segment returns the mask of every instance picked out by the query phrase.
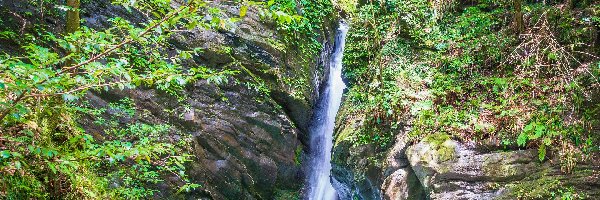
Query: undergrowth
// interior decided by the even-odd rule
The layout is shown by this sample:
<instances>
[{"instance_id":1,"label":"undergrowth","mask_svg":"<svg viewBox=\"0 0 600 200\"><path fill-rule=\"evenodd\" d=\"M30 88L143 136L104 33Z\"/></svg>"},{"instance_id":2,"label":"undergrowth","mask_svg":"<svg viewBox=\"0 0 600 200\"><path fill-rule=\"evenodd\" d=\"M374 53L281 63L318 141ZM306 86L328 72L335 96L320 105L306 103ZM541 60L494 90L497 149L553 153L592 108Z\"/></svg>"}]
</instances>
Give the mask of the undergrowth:
<instances>
[{"instance_id":1,"label":"undergrowth","mask_svg":"<svg viewBox=\"0 0 600 200\"><path fill-rule=\"evenodd\" d=\"M525 30L520 33L514 28L512 3L500 1L476 1L462 4L458 2L441 10L421 0L388 0L359 5L352 17L352 24L344 60L345 73L352 86L347 94L342 112L345 118L339 120L343 128L353 129L352 133L338 137L336 142L347 141L355 145L374 144L384 151L393 142L397 133L408 133L415 142L429 135L441 133L450 135L457 140L474 143L494 149L538 148L540 162L549 159L553 155L559 158L563 171L570 172L577 162L587 161L598 149L598 118L600 111L598 92L600 69L598 46L595 31L599 29L598 16L600 11L595 3L581 2L570 10L559 5L524 4Z\"/></svg>"}]
</instances>

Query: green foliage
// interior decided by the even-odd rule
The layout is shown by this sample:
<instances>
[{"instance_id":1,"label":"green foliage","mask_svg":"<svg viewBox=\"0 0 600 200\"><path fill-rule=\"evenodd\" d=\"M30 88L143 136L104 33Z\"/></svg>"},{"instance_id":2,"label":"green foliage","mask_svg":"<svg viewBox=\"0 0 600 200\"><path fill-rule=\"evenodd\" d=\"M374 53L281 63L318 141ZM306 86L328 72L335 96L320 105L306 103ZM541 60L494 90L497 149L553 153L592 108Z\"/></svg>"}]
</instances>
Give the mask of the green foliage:
<instances>
[{"instance_id":1,"label":"green foliage","mask_svg":"<svg viewBox=\"0 0 600 200\"><path fill-rule=\"evenodd\" d=\"M424 45L434 48L443 54L438 58L440 67L434 76L432 88L434 106L432 112L424 112L418 115L417 126L414 135L431 134L441 130L445 130L464 140L476 141L485 145L501 145L497 142L502 140L504 146L515 144L521 147L537 146L540 161L546 160L548 150L562 151L560 147L564 142L570 143L572 138L584 137L589 141L597 140L587 128L582 127L583 123L566 122L564 116L573 115L573 109L584 109L579 101L566 101L567 98L580 99L581 94L593 91L588 82L581 82L565 71L572 71L579 61L573 63L571 58L562 59L568 52L552 50L554 44L547 44L550 53L546 52L546 60L533 60L528 57L515 56L515 53L528 46L535 46L544 40L542 36L534 36L518 42L510 30L503 29L508 23L500 18L505 12L503 8L491 9L487 3L466 8L455 17L447 17L426 37L420 38ZM546 20L559 21L571 18L561 13L553 13L553 8L535 5L531 12L539 26ZM555 40L573 42L575 49L578 43L572 39L586 37L572 33L579 27L559 27L557 33L568 33L570 38L559 36L548 40ZM530 28L533 35L540 34L554 36L542 27ZM541 66L551 66L543 71L531 71ZM586 144L575 142L582 149L588 148ZM589 74L583 74L578 77L585 79ZM538 52L532 52L536 57ZM583 57L577 59L591 59ZM557 79L561 82L552 82Z\"/></svg>"},{"instance_id":2,"label":"green foliage","mask_svg":"<svg viewBox=\"0 0 600 200\"><path fill-rule=\"evenodd\" d=\"M280 36L270 44L288 55L297 55L295 56L285 56L287 64L293 66L274 70L272 73L278 77L279 83L279 87L287 89L287 91L293 97L301 100L305 100L309 99L311 95L309 91L311 91L309 81L311 79L306 72L314 69L310 68L315 65L315 57L322 49L321 41L326 38L322 31L330 28L331 21L334 16L331 1L327 0L270 0L265 3L267 9L260 14L265 19L274 22Z\"/></svg>"},{"instance_id":3,"label":"green foliage","mask_svg":"<svg viewBox=\"0 0 600 200\"><path fill-rule=\"evenodd\" d=\"M358 0L333 0L332 2L337 10L339 10L344 12L347 14L351 14L356 13L356 8L358 5Z\"/></svg>"},{"instance_id":4,"label":"green foliage","mask_svg":"<svg viewBox=\"0 0 600 200\"><path fill-rule=\"evenodd\" d=\"M404 120L410 113L429 109L431 103L424 99L430 94L420 92L422 86L431 81L431 72L430 67L424 63L414 63L409 61L416 59L415 44L405 37L409 35L408 30L403 28L408 23L397 20L404 17L409 20L412 24L420 26L424 24L416 22L423 20L428 11L413 14L407 11L419 8L426 8L425 2L404 3L400 1L388 1L384 4L376 3L363 5L357 8L357 13L352 14L352 27L366 27L364 28L353 28L349 33L346 46L346 51L344 57L344 74L349 78L352 85L347 95L344 107L344 116L361 116L357 118L343 120L351 127L353 123L363 124L360 128L354 130L338 140L347 140L356 145L368 144L372 143L383 149L388 146L394 141L395 133L404 130ZM417 100L418 104L413 104L413 100Z\"/></svg>"},{"instance_id":5,"label":"green foliage","mask_svg":"<svg viewBox=\"0 0 600 200\"><path fill-rule=\"evenodd\" d=\"M200 66L191 70L186 70L180 65L190 56L170 56L167 52L162 50L164 46L169 46L167 41L173 32L168 30L186 27L193 29L197 27L214 27L219 23L205 22L199 17L206 5L198 1L191 1L187 4L173 10L167 4L163 15L160 9L152 10L153 14L164 17L152 20L141 27L137 27L121 18L114 18L109 21L114 25L110 28L105 30L95 30L85 27L80 31L61 37L49 32L41 32L37 35L28 35L26 40L21 42L26 53L22 56L0 55L0 69L6 73L1 73L3 89L1 95L0 107L3 115L8 115L7 119L2 118L5 123L21 122L24 116L29 112L28 105L36 98L55 96L62 96L64 100L71 101L76 100L87 91L91 89L100 90L134 88L141 85L150 85L175 95L186 83L191 82L199 78L222 80L222 76L232 74L231 70L217 73ZM136 2L137 9L162 5L160 1ZM53 50L43 45L56 44L60 51ZM70 60L78 63L71 66L65 66ZM61 51L72 52L67 55L58 55ZM220 13L211 12L217 19ZM184 50L180 55L190 55Z\"/></svg>"},{"instance_id":6,"label":"green foliage","mask_svg":"<svg viewBox=\"0 0 600 200\"><path fill-rule=\"evenodd\" d=\"M91 91L98 92L146 87L155 88L177 97L180 101L186 98L182 92L187 84L203 78L210 83L225 83L236 71L225 68L218 71L202 66L184 67L184 65L202 53L201 49L175 51L169 42L175 32L198 29L225 28L239 19L226 17L220 10L201 0L191 0L175 7L169 0L148 0L140 1L120 0L111 2L116 6L121 6L131 12L151 17L142 23L133 23L119 17L109 19L110 26L101 30L84 27L74 33L60 34L44 23L36 24L32 29L12 31L10 22L0 21L4 25L0 33L0 39L17 44L20 48L14 51L0 53L0 163L0 198L13 199L149 199L159 192L157 185L169 177L170 183L178 186L172 193L187 192L201 186L190 182L186 174L186 164L192 158L188 154L191 143L191 136L178 133L167 124L150 124L137 120L143 117L131 99L125 98L102 107L93 107L84 101L84 96ZM57 7L50 14L60 17L65 11L56 1L31 1L39 11L41 19L49 8ZM85 126L89 130L83 130L81 123L94 122ZM27 13L13 13L17 15L29 16Z\"/></svg>"},{"instance_id":7,"label":"green foliage","mask_svg":"<svg viewBox=\"0 0 600 200\"><path fill-rule=\"evenodd\" d=\"M122 7L132 14L149 18L138 24L119 17L108 19L109 26L100 30L86 27L69 34L57 33L55 28L45 23L37 23L30 29L14 30L11 25L18 23L1 21L4 28L0 29L0 40L18 44L16 51L2 52L0 58L0 140L0 197L11 199L55 199L59 198L96 199L145 199L154 197L158 192L158 185L169 179L168 185L177 186L172 193L189 192L200 186L188 180L185 167L191 156L187 154L191 145L189 135L182 136L167 124L149 124L141 120L144 116L136 107L132 99L125 98L102 107L93 107L84 101L89 92L102 93L106 91L135 89L140 87L158 89L177 98L179 102L186 100L185 87L199 79L216 84L227 83L232 75L240 72L229 67L239 67L252 76L252 81L243 83L268 97L271 90L264 80L253 74L233 57L231 47L223 47L222 52L234 60L217 70L202 66L188 66L203 53L203 49L176 49L171 43L175 33L208 29L230 29L239 18L229 17L211 2L200 0L193 0L175 3L170 0L116 0L111 3ZM264 19L274 20L288 46L280 50L298 50L305 68L320 49L317 31L332 11L329 1L270 1L262 3L249 1L235 1L239 6L239 17L246 16L250 6L262 10ZM35 12L13 13L17 16L64 18L65 11L73 10L54 0L31 1ZM283 72L277 76L295 92L294 97L307 96L296 92L306 91L308 77L287 77L288 73Z\"/></svg>"},{"instance_id":8,"label":"green foliage","mask_svg":"<svg viewBox=\"0 0 600 200\"><path fill-rule=\"evenodd\" d=\"M410 133L413 139L419 140L431 135L446 133L459 140L470 141L491 148L537 148L540 162L552 158L547 155L559 155L564 171L570 171L576 163L575 157L584 158L598 146L597 125L598 99L591 97L598 92L598 48L583 44L595 37L590 32L598 24L588 23L599 12L589 12L588 7L580 7L568 12L548 5L534 4L523 5L527 16L527 34L517 36L511 28L511 6L502 1L478 1L445 10L443 15L426 1L414 0L388 0L360 5L352 16L352 26L361 28L350 31L344 60L345 72L352 85L344 103L344 116L351 116L341 120L344 127L352 127L351 133L344 132L338 140L346 140L355 145L372 144L384 146L398 134L405 132L404 125L411 124ZM391 139L380 140L382 134Z\"/></svg>"},{"instance_id":9,"label":"green foliage","mask_svg":"<svg viewBox=\"0 0 600 200\"><path fill-rule=\"evenodd\" d=\"M191 140L189 136L174 144L169 138L172 133L168 125L152 125L141 123L121 124L117 120L138 115L131 100L124 99L117 103L111 103L108 109L96 109L71 103L67 103L61 106L62 114L53 114L55 119L44 118L45 113L38 113L35 120L26 121L22 130L2 138L10 145L8 150L1 151L0 170L5 178L1 180L6 188L20 188L12 191L3 191L8 199L33 198L83 197L88 198L124 198L129 199L148 198L158 191L152 185L163 181L164 176L176 175L188 190L200 186L189 182L185 173L184 163L189 161L190 155L184 153L189 147ZM90 114L95 118L97 123L104 131L102 140L98 140L78 127L77 117ZM27 185L37 185L31 188Z\"/></svg>"},{"instance_id":10,"label":"green foliage","mask_svg":"<svg viewBox=\"0 0 600 200\"><path fill-rule=\"evenodd\" d=\"M321 45L318 40L319 34L319 30L324 29L321 27L325 22L327 17L331 17L333 12L333 7L330 1L326 0L304 0L300 1L290 0L271 0L267 2L268 9L274 12L266 12L265 17L275 20L278 25L277 27L283 31L284 35L283 42L291 46L299 49L299 53L310 55L314 55L321 50ZM307 56L306 59L309 59L313 57Z\"/></svg>"},{"instance_id":11,"label":"green foliage","mask_svg":"<svg viewBox=\"0 0 600 200\"><path fill-rule=\"evenodd\" d=\"M303 151L301 146L298 146L295 151L295 155L294 160L295 164L299 166L302 164L302 153Z\"/></svg>"}]
</instances>

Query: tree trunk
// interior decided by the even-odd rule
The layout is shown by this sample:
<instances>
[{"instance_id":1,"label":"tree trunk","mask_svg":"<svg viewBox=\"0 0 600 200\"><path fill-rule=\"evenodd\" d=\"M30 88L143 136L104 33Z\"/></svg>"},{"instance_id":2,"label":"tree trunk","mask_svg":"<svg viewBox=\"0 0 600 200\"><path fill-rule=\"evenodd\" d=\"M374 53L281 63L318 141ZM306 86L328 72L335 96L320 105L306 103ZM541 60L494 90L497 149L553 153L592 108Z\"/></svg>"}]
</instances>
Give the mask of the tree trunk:
<instances>
[{"instance_id":1,"label":"tree trunk","mask_svg":"<svg viewBox=\"0 0 600 200\"><path fill-rule=\"evenodd\" d=\"M80 28L80 0L67 0L66 3L68 7L70 7L68 11L67 10L66 20L66 24L65 33L68 34L73 33L79 30ZM65 64L67 68L68 67L77 63L72 59L68 59ZM76 50L73 52L68 52L71 53L75 53L78 51L76 46Z\"/></svg>"},{"instance_id":2,"label":"tree trunk","mask_svg":"<svg viewBox=\"0 0 600 200\"><path fill-rule=\"evenodd\" d=\"M80 28L80 17L79 12L80 4L80 0L67 0L67 6L71 8L67 11L66 22L66 33L72 33L78 31Z\"/></svg>"},{"instance_id":3,"label":"tree trunk","mask_svg":"<svg viewBox=\"0 0 600 200\"><path fill-rule=\"evenodd\" d=\"M523 15L521 7L522 7L522 0L514 0L514 10L515 8L514 15L514 21L515 31L519 34L523 33L525 28L524 23Z\"/></svg>"}]
</instances>

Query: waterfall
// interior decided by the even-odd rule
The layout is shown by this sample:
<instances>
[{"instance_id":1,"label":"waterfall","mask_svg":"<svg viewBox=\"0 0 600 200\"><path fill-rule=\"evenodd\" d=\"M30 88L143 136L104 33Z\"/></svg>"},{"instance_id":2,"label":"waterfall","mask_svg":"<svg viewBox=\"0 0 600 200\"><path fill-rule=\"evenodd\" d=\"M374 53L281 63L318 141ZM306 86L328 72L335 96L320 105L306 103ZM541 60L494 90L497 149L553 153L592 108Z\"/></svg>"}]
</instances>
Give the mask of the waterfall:
<instances>
[{"instance_id":1,"label":"waterfall","mask_svg":"<svg viewBox=\"0 0 600 200\"><path fill-rule=\"evenodd\" d=\"M308 169L308 193L305 199L314 200L336 200L338 196L330 181L331 165L331 153L333 141L333 135L335 120L341 101L343 91L346 87L341 76L343 52L348 25L342 21L337 29L334 46L334 50L329 63L329 72L326 87L321 95L315 108L314 115L310 130L310 144L311 156Z\"/></svg>"}]
</instances>

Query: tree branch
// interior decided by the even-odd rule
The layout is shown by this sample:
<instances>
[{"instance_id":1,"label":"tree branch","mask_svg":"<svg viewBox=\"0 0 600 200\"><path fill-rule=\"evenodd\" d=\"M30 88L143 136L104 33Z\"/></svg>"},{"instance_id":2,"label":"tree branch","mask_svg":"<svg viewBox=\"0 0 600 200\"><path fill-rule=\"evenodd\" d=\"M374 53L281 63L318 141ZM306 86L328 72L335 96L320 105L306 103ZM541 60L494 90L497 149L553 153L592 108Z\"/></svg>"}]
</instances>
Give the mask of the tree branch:
<instances>
[{"instance_id":1,"label":"tree branch","mask_svg":"<svg viewBox=\"0 0 600 200\"><path fill-rule=\"evenodd\" d=\"M130 37L113 47L85 61L70 67L66 67L57 72L53 76L43 80L33 85L44 83L51 79L59 76L67 72L72 70L77 69L85 65L95 61L108 55L109 55L116 50L134 41L131 37ZM154 29L183 11L187 7L191 6L193 1L189 1L189 2L186 6L182 6L176 10L163 17L160 21L148 27L141 33L140 32L139 38L149 33ZM30 97L37 96L35 95L26 95L31 91L24 91L13 101L11 106L0 113L0 121L2 121L14 108L19 102L24 100Z\"/></svg>"}]
</instances>

